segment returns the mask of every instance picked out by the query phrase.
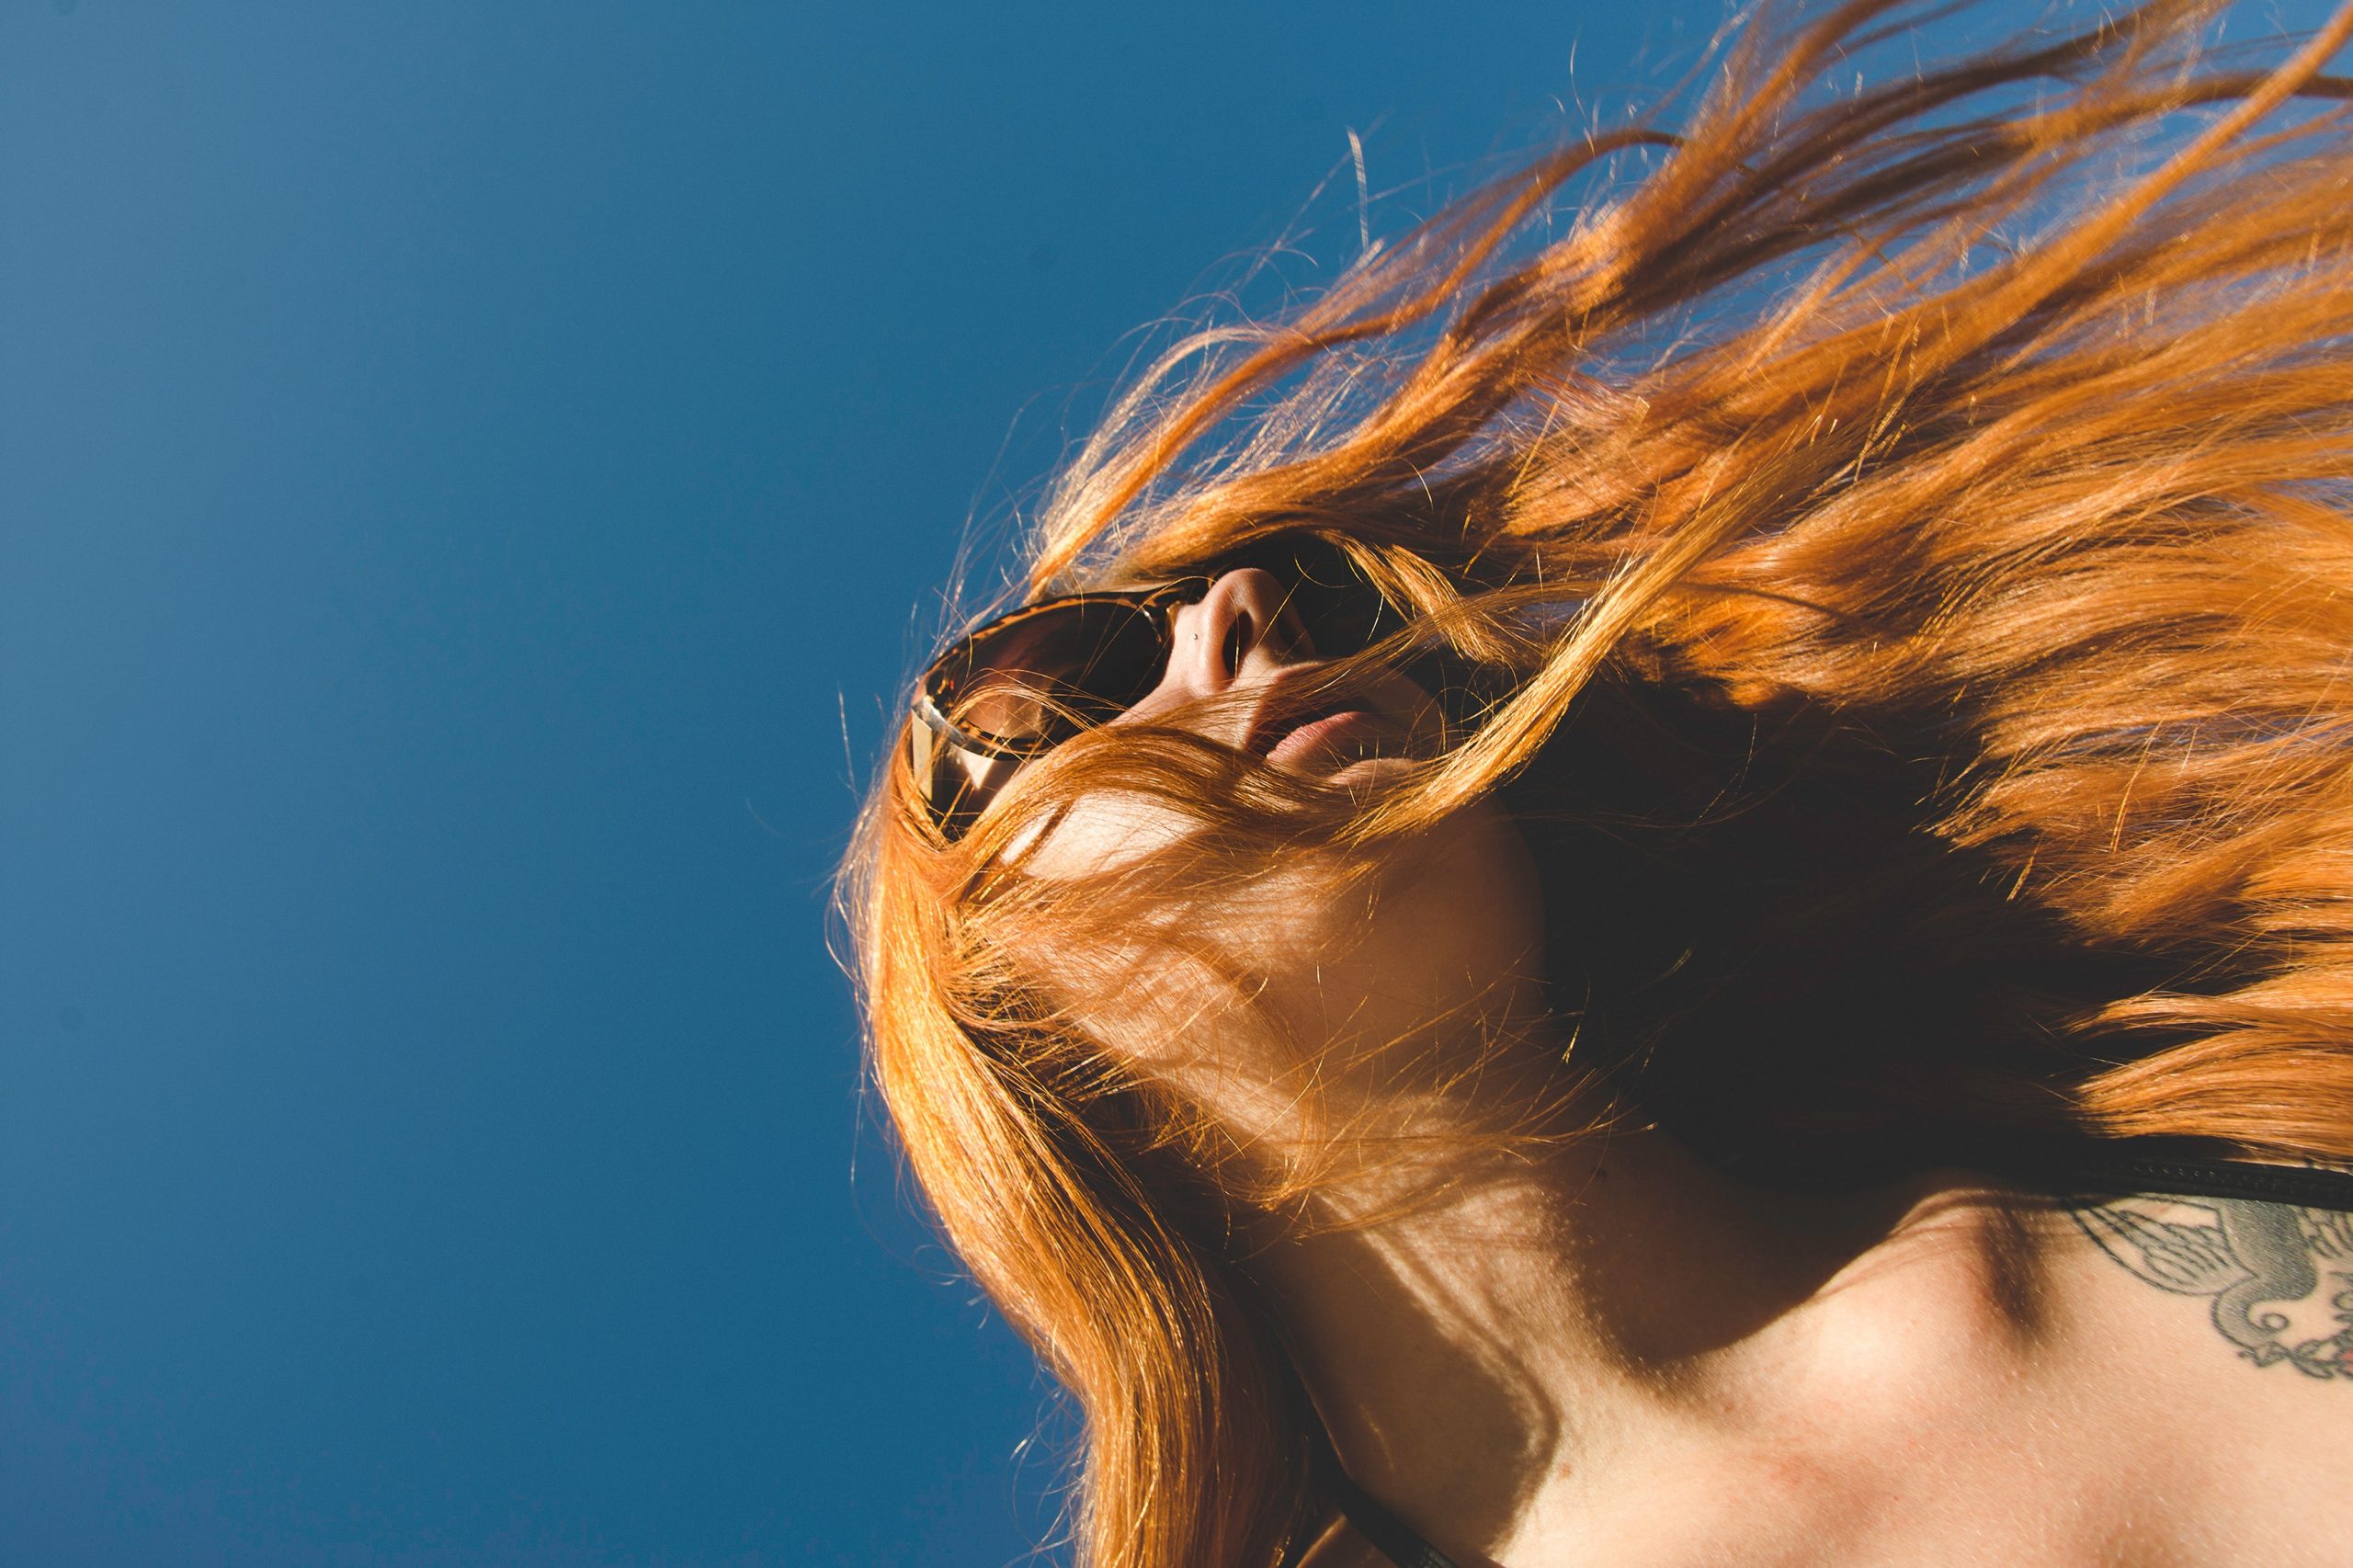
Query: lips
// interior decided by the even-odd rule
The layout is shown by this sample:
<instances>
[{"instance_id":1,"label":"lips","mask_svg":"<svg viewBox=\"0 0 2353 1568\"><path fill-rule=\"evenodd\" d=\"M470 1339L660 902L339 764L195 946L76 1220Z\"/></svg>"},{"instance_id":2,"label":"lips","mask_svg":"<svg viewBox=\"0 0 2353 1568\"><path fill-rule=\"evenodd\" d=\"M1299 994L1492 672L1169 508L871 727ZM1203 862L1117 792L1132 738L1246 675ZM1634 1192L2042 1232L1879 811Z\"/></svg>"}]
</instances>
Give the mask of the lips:
<instances>
[{"instance_id":1,"label":"lips","mask_svg":"<svg viewBox=\"0 0 2353 1568\"><path fill-rule=\"evenodd\" d=\"M1350 708L1303 722L1277 738L1266 754L1268 762L1280 767L1303 768L1320 760L1329 767L1340 767L1372 755L1371 749L1384 735L1387 727L1373 714L1362 709Z\"/></svg>"},{"instance_id":2,"label":"lips","mask_svg":"<svg viewBox=\"0 0 2353 1568\"><path fill-rule=\"evenodd\" d=\"M1357 694L1336 691L1307 675L1278 682L1267 691L1249 720L1243 741L1244 748L1266 757L1270 763L1292 771L1331 771L1371 755L1373 746L1389 735L1393 726Z\"/></svg>"}]
</instances>

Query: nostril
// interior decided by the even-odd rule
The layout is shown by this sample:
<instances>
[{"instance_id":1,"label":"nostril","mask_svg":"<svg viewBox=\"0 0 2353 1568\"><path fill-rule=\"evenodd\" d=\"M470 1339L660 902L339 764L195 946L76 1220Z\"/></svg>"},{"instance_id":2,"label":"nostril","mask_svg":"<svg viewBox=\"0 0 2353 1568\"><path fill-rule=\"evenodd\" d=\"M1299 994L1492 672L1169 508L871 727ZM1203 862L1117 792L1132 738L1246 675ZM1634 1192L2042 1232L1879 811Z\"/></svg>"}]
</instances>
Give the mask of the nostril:
<instances>
[{"instance_id":1,"label":"nostril","mask_svg":"<svg viewBox=\"0 0 2353 1568\"><path fill-rule=\"evenodd\" d=\"M1236 616L1228 631L1222 649L1226 676L1230 679L1238 676L1241 662L1250 644L1253 626L1250 617L1245 613Z\"/></svg>"}]
</instances>

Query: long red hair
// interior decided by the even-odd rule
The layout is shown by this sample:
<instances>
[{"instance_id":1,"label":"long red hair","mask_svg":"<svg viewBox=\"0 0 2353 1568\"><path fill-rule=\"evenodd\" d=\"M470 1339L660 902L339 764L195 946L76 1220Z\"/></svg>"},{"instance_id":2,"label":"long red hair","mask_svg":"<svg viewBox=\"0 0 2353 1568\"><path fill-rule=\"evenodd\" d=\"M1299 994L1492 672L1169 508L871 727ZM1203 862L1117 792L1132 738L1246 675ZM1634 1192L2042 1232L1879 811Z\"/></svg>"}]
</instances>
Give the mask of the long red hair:
<instances>
[{"instance_id":1,"label":"long red hair","mask_svg":"<svg viewBox=\"0 0 2353 1568\"><path fill-rule=\"evenodd\" d=\"M1815 17L1752 21L1679 128L1645 123L1585 138L1470 193L1281 321L1232 324L1180 346L1121 403L1053 489L1032 544L1029 589L1171 575L1289 539L1342 552L1410 624L1371 657L1433 656L1461 679L1455 744L1374 800L1343 800L1174 732L1079 736L1031 768L964 839L943 842L894 767L884 768L843 882L878 1079L916 1180L959 1255L1075 1398L1086 1425L1072 1525L1093 1568L1273 1564L1326 1520L1312 1411L1258 1304L1203 1131L1037 982L1029 956L1163 891L1306 840L1372 851L1500 791L1552 877L1555 997L1578 1026L1570 1065L1624 1113L1667 1122L1723 1158L1865 1157L2010 1133L2188 1138L2274 1156L2353 1160L2353 146L2326 61L2353 28L2349 7L2308 42L2261 53L2208 48L2217 5L2161 0L2067 38L2036 37L1875 85L1834 86L1832 73L1903 13L1885 0L1856 0ZM1022 874L1027 831L1076 793L1113 781L1179 805L1204 825L1165 864L1081 897Z\"/></svg>"}]
</instances>

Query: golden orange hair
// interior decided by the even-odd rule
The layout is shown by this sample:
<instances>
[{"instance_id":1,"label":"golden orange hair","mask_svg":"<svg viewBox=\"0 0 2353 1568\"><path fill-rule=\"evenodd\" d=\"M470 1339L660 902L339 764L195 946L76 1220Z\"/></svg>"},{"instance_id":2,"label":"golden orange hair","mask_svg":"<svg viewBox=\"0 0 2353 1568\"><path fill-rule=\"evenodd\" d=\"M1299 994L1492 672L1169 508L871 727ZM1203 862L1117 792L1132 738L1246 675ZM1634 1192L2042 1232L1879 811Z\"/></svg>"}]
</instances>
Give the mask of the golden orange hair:
<instances>
[{"instance_id":1,"label":"golden orange hair","mask_svg":"<svg viewBox=\"0 0 2353 1568\"><path fill-rule=\"evenodd\" d=\"M2353 7L2267 58L2208 46L2219 5L2161 0L2067 38L2035 37L1879 84L1833 89L1831 72L1905 14L1887 0L1856 0L1819 15L1752 21L1683 125L1595 134L1473 191L1280 321L1227 326L1180 345L1117 410L1052 491L1033 544L1029 589L1170 575L1302 536L1345 552L1412 623L1378 658L1436 650L1472 694L1447 754L1370 800L1345 800L1171 731L1081 736L1028 771L964 840L943 843L894 767L883 769L843 882L879 1083L918 1183L959 1255L1075 1398L1086 1426L1073 1528L1092 1568L1273 1564L1327 1519L1312 1412L1230 1242L1232 1203L1182 1107L1120 1065L1025 967L1042 930L1108 920L1118 909L1023 877L1024 830L1108 779L1177 803L1208 827L1127 894L1243 871L1270 846L1301 839L1378 847L1502 791L1554 879L1555 995L1580 1024L1574 1053L1615 1099L1730 1159L2021 1131L2196 1139L2277 1156L2353 1159L2353 149L2327 60L2353 29ZM1555 238L1526 239L1581 177L1596 184Z\"/></svg>"}]
</instances>

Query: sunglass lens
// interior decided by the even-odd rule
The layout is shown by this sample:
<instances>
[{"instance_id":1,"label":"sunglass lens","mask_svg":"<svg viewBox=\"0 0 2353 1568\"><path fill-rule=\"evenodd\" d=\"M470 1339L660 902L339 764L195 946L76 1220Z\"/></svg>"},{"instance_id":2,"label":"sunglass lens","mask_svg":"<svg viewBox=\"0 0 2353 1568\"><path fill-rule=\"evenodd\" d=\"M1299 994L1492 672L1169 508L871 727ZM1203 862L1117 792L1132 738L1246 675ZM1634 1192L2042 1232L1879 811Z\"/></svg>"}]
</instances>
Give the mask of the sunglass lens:
<instances>
[{"instance_id":1,"label":"sunglass lens","mask_svg":"<svg viewBox=\"0 0 2353 1568\"><path fill-rule=\"evenodd\" d=\"M1165 645L1157 616L1135 605L1116 601L1079 601L1017 617L979 636L936 672L931 696L945 716L961 728L1011 746L1048 743L1116 716L1148 694L1165 668Z\"/></svg>"}]
</instances>

